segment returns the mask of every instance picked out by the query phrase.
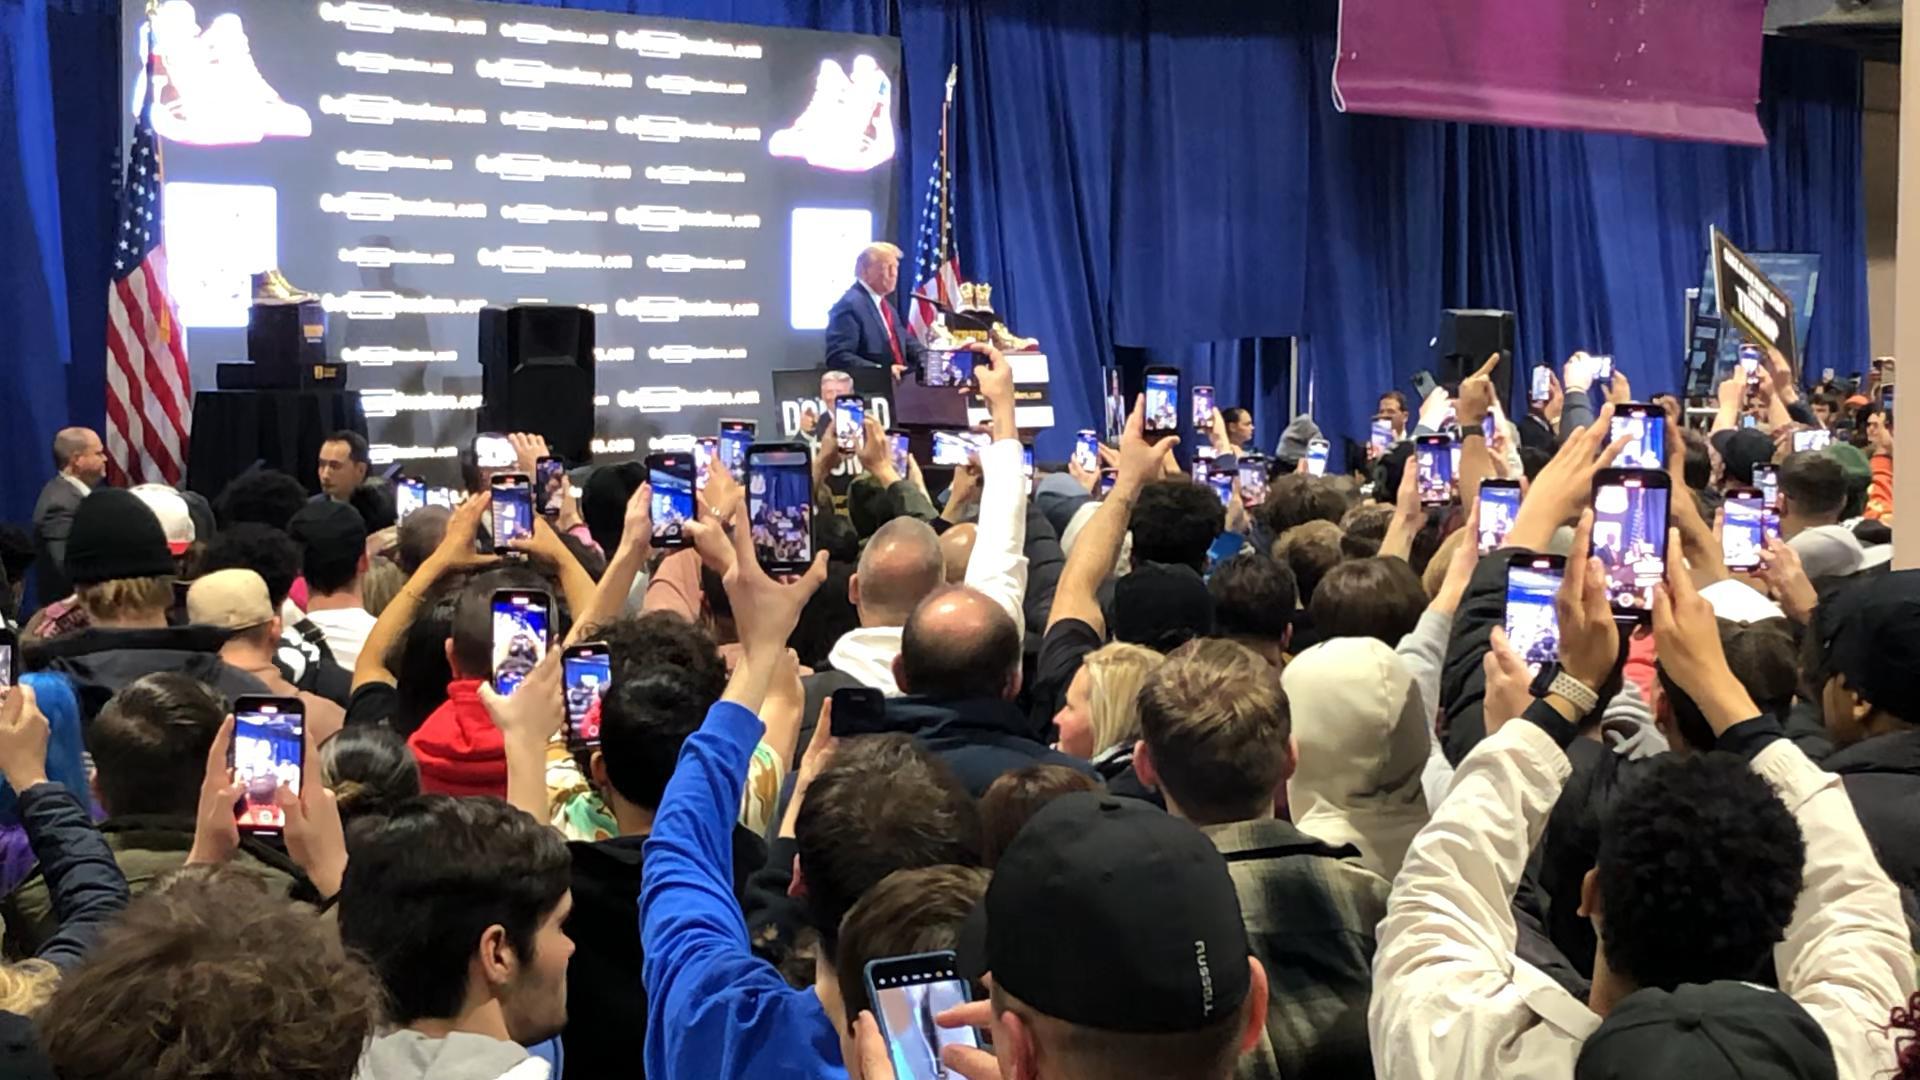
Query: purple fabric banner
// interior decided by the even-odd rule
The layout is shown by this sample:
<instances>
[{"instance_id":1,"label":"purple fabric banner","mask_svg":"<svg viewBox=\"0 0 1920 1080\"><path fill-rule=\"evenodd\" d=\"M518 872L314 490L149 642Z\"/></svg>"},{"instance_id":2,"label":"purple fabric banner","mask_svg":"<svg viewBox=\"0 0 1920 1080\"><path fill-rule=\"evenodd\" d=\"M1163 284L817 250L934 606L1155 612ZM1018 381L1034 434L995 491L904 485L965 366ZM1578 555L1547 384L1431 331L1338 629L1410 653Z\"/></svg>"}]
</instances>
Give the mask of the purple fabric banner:
<instances>
[{"instance_id":1,"label":"purple fabric banner","mask_svg":"<svg viewBox=\"0 0 1920 1080\"><path fill-rule=\"evenodd\" d=\"M1342 0L1333 90L1335 105L1348 112L1548 128L1565 128L1752 145L1766 142L1756 116L1764 7L1762 0Z\"/></svg>"}]
</instances>

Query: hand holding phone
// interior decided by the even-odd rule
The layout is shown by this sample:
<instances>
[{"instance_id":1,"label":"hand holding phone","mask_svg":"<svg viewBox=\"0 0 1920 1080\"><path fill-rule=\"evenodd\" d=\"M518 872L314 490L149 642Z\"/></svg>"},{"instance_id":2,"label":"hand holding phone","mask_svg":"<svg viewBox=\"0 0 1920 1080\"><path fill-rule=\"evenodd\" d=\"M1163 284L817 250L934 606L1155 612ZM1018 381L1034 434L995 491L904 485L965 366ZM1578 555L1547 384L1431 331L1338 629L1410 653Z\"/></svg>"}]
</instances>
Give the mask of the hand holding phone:
<instances>
[{"instance_id":1,"label":"hand holding phone","mask_svg":"<svg viewBox=\"0 0 1920 1080\"><path fill-rule=\"evenodd\" d=\"M1748 572L1758 569L1761 564L1766 540L1765 520L1767 512L1761 492L1752 488L1735 488L1728 491L1722 509L1721 541L1724 565L1730 570Z\"/></svg>"},{"instance_id":2,"label":"hand holding phone","mask_svg":"<svg viewBox=\"0 0 1920 1080\"><path fill-rule=\"evenodd\" d=\"M1453 440L1445 435L1420 436L1416 439L1415 458L1411 463L1417 470L1417 486L1422 506L1438 506L1450 504L1454 500L1456 491L1453 461Z\"/></svg>"},{"instance_id":3,"label":"hand holding phone","mask_svg":"<svg viewBox=\"0 0 1920 1080\"><path fill-rule=\"evenodd\" d=\"M1559 656L1559 631L1556 602L1564 576L1565 556L1519 552L1510 557L1507 568L1504 628L1510 645L1535 675L1546 664L1556 662Z\"/></svg>"},{"instance_id":4,"label":"hand holding phone","mask_svg":"<svg viewBox=\"0 0 1920 1080\"><path fill-rule=\"evenodd\" d=\"M498 473L490 481L494 550L503 554L510 553L512 541L530 539L532 535L532 479L525 473Z\"/></svg>"},{"instance_id":5,"label":"hand holding phone","mask_svg":"<svg viewBox=\"0 0 1920 1080\"><path fill-rule=\"evenodd\" d=\"M511 695L545 656L551 643L552 596L541 590L502 589L494 592L491 601L492 628L491 639L493 685L496 692L503 696Z\"/></svg>"},{"instance_id":6,"label":"hand holding phone","mask_svg":"<svg viewBox=\"0 0 1920 1080\"><path fill-rule=\"evenodd\" d=\"M696 511L695 492L696 470L693 456L685 453L649 454L645 463L651 493L650 512L652 530L650 539L654 547L664 549L684 548L691 545L691 539L684 531L685 524L695 519Z\"/></svg>"},{"instance_id":7,"label":"hand holding phone","mask_svg":"<svg viewBox=\"0 0 1920 1080\"><path fill-rule=\"evenodd\" d=\"M810 567L814 558L812 531L812 483L811 458L806 446L799 443L769 443L752 445L748 453L748 511L751 534L761 566L767 574L802 573Z\"/></svg>"},{"instance_id":8,"label":"hand holding phone","mask_svg":"<svg viewBox=\"0 0 1920 1080\"><path fill-rule=\"evenodd\" d=\"M1650 618L1654 589L1665 573L1669 520L1670 477L1664 471L1608 468L1596 471L1593 482L1593 520L1589 550L1605 569L1609 600L1617 620L1635 622Z\"/></svg>"},{"instance_id":9,"label":"hand holding phone","mask_svg":"<svg viewBox=\"0 0 1920 1080\"><path fill-rule=\"evenodd\" d=\"M602 702L611 685L610 648L603 642L588 642L566 647L562 656L567 745L575 750L596 747L600 744Z\"/></svg>"},{"instance_id":10,"label":"hand holding phone","mask_svg":"<svg viewBox=\"0 0 1920 1080\"><path fill-rule=\"evenodd\" d=\"M1481 482L1478 494L1478 551L1484 555L1504 545L1519 511L1521 493L1519 481L1491 478Z\"/></svg>"},{"instance_id":11,"label":"hand holding phone","mask_svg":"<svg viewBox=\"0 0 1920 1080\"><path fill-rule=\"evenodd\" d=\"M560 515L567 492L568 476L564 462L553 456L542 456L537 458L534 479L535 507L537 512L549 518L556 518Z\"/></svg>"},{"instance_id":12,"label":"hand holding phone","mask_svg":"<svg viewBox=\"0 0 1920 1080\"><path fill-rule=\"evenodd\" d=\"M236 826L240 831L257 834L282 832L286 826L286 815L278 800L278 788L284 784L298 797L303 782L305 758L305 704L299 697L243 695L234 701L234 728L228 752L234 783L243 787L234 809Z\"/></svg>"},{"instance_id":13,"label":"hand holding phone","mask_svg":"<svg viewBox=\"0 0 1920 1080\"><path fill-rule=\"evenodd\" d=\"M1330 447L1329 442L1323 438L1314 438L1307 442L1306 462L1308 475L1324 476L1327 468Z\"/></svg>"},{"instance_id":14,"label":"hand holding phone","mask_svg":"<svg viewBox=\"0 0 1920 1080\"><path fill-rule=\"evenodd\" d=\"M1609 444L1624 437L1630 439L1614 459L1615 467L1641 469L1665 469L1667 465L1666 448L1666 415L1659 405L1628 402L1616 404L1608 437Z\"/></svg>"},{"instance_id":15,"label":"hand holding phone","mask_svg":"<svg viewBox=\"0 0 1920 1080\"><path fill-rule=\"evenodd\" d=\"M874 1014L899 1078L931 1078L949 1076L950 1072L941 1062L942 1049L952 1045L978 1048L977 1036L971 1027L945 1028L935 1024L935 1017L945 1011L967 1003L972 998L968 984L959 974L956 956L951 950L871 960L864 974Z\"/></svg>"},{"instance_id":16,"label":"hand holding phone","mask_svg":"<svg viewBox=\"0 0 1920 1080\"><path fill-rule=\"evenodd\" d=\"M834 432L837 445L843 452L853 452L858 450L863 441L866 405L864 396L853 394L842 394L836 398L834 406Z\"/></svg>"},{"instance_id":17,"label":"hand holding phone","mask_svg":"<svg viewBox=\"0 0 1920 1080\"><path fill-rule=\"evenodd\" d=\"M1144 398L1145 409L1143 431L1147 441L1157 441L1174 435L1179 427L1178 397L1179 385L1179 370L1172 367L1155 366L1146 368Z\"/></svg>"},{"instance_id":18,"label":"hand holding phone","mask_svg":"<svg viewBox=\"0 0 1920 1080\"><path fill-rule=\"evenodd\" d=\"M1213 386L1197 385L1191 389L1192 401L1192 426L1196 436L1204 439L1209 435L1212 429L1215 406L1214 390Z\"/></svg>"}]
</instances>

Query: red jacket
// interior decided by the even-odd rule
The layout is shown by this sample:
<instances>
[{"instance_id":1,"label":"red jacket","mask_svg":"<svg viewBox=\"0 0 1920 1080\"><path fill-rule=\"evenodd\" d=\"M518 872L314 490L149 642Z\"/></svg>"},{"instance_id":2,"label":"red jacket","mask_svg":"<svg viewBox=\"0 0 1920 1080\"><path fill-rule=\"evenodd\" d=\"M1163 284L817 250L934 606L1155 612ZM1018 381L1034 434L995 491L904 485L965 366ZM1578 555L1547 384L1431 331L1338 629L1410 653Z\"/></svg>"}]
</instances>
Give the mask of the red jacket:
<instances>
[{"instance_id":1,"label":"red jacket","mask_svg":"<svg viewBox=\"0 0 1920 1080\"><path fill-rule=\"evenodd\" d=\"M508 780L503 738L487 712L479 696L482 680L457 680L448 686L448 700L433 712L407 741L420 766L422 792L460 796L479 795L507 797Z\"/></svg>"}]
</instances>

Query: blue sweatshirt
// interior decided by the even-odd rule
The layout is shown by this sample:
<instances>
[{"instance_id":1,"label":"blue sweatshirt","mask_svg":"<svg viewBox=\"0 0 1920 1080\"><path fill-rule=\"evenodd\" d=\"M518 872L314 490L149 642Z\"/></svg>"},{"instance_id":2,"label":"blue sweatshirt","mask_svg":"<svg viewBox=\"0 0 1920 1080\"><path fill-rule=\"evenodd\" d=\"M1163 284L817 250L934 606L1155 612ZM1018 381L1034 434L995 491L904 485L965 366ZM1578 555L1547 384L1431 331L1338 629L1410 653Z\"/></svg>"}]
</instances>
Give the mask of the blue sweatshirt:
<instances>
[{"instance_id":1,"label":"blue sweatshirt","mask_svg":"<svg viewBox=\"0 0 1920 1080\"><path fill-rule=\"evenodd\" d=\"M643 977L649 995L644 1063L649 1080L772 1080L776 1078L846 1078L837 1034L813 991L791 989L773 967L752 955L745 921L735 895L731 865L733 828L752 753L765 729L755 714L725 700L711 707L700 729L687 739L661 801L645 851L645 874L640 900Z\"/></svg>"}]
</instances>

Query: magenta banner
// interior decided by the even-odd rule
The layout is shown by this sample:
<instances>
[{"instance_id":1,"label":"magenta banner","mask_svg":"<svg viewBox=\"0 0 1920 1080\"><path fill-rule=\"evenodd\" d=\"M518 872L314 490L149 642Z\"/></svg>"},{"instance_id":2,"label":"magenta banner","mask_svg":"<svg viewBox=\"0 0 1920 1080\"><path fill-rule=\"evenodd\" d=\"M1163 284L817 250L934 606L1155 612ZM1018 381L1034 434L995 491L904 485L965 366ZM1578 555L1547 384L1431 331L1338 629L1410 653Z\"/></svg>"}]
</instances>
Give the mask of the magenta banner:
<instances>
[{"instance_id":1,"label":"magenta banner","mask_svg":"<svg viewBox=\"0 0 1920 1080\"><path fill-rule=\"evenodd\" d=\"M1759 0L1342 0L1333 93L1336 106L1345 111L1471 122L1612 132L1753 145L1766 141L1756 116L1764 4Z\"/></svg>"}]
</instances>

